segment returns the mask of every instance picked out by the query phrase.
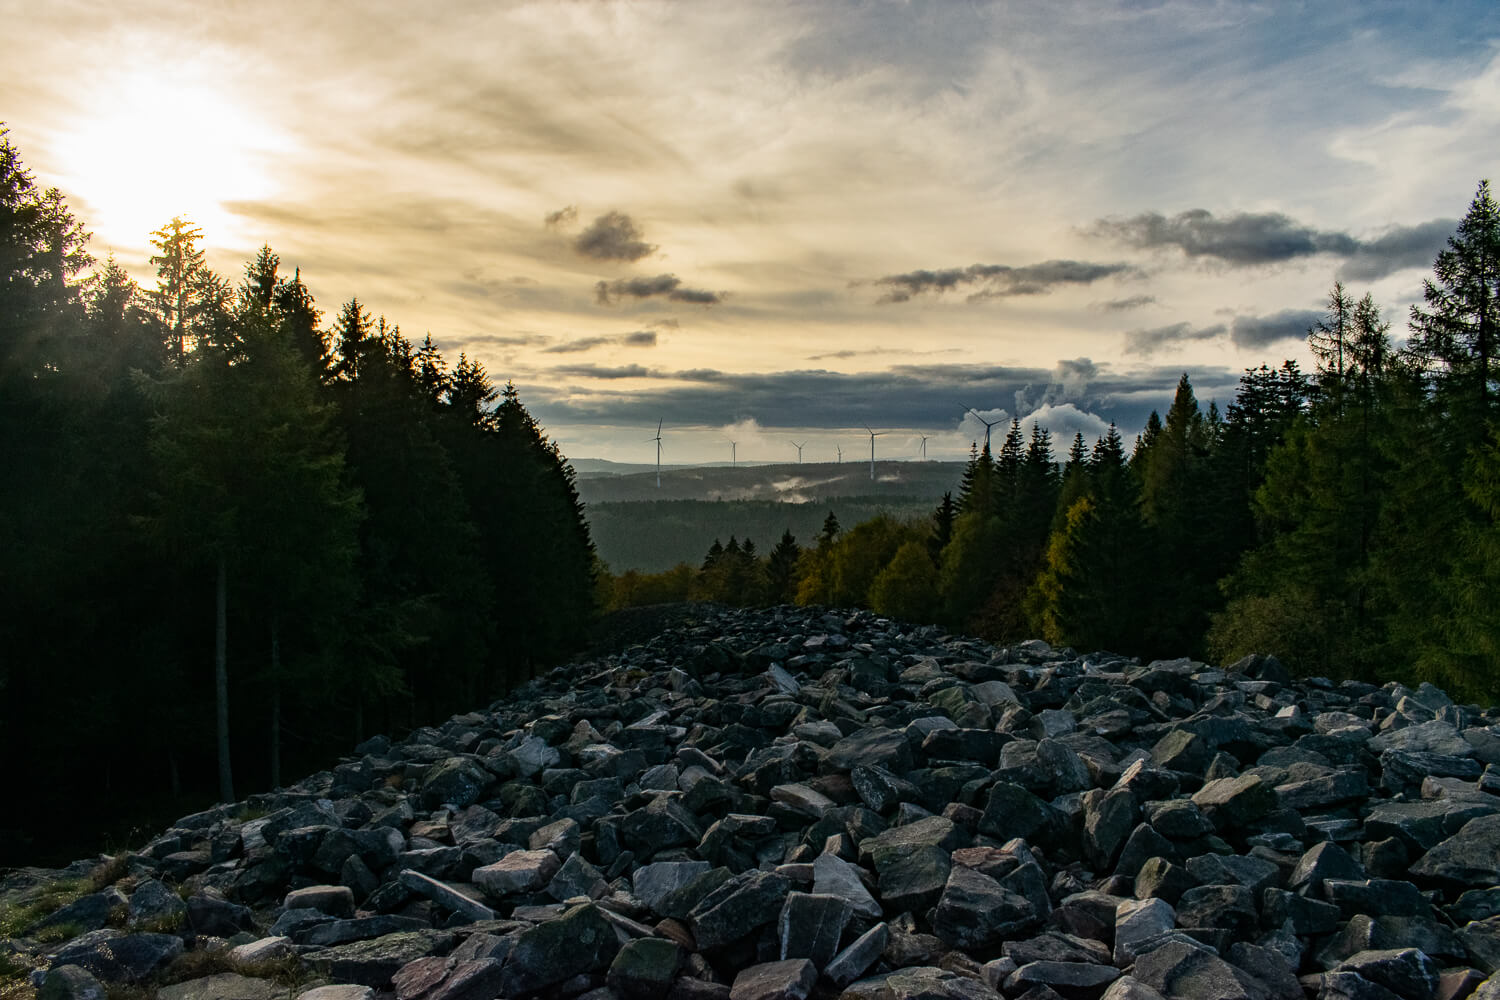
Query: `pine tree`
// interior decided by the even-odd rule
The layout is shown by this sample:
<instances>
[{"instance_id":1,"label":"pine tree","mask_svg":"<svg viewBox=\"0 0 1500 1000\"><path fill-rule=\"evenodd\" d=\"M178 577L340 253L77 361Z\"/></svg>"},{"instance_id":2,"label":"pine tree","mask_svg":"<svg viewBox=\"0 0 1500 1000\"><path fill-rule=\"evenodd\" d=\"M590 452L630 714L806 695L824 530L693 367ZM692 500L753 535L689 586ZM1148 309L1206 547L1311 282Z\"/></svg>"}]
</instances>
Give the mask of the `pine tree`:
<instances>
[{"instance_id":1,"label":"pine tree","mask_svg":"<svg viewBox=\"0 0 1500 1000\"><path fill-rule=\"evenodd\" d=\"M932 533L928 543L929 553L935 566L939 563L942 551L951 540L954 523L958 515L958 507L950 491L945 493L942 500L932 516Z\"/></svg>"},{"instance_id":2,"label":"pine tree","mask_svg":"<svg viewBox=\"0 0 1500 1000\"><path fill-rule=\"evenodd\" d=\"M1482 430L1476 422L1492 418L1497 402L1496 382L1500 377L1496 356L1500 349L1500 212L1487 180L1481 182L1467 213L1434 262L1434 280L1424 280L1425 307L1412 306L1410 351L1434 378L1439 395L1450 399L1458 420L1457 428L1471 441L1482 439Z\"/></svg>"},{"instance_id":3,"label":"pine tree","mask_svg":"<svg viewBox=\"0 0 1500 1000\"><path fill-rule=\"evenodd\" d=\"M768 597L772 604L790 603L795 599L796 589L796 570L801 552L801 548L788 528L769 555L766 568L768 580Z\"/></svg>"}]
</instances>

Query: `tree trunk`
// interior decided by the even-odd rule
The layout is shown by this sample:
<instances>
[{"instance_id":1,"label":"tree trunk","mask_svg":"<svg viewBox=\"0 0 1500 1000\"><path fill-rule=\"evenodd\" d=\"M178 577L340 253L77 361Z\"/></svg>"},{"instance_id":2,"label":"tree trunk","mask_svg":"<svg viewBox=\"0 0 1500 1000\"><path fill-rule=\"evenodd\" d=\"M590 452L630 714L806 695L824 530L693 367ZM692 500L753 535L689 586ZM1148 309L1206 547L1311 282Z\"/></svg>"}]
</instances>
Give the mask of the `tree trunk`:
<instances>
[{"instance_id":1,"label":"tree trunk","mask_svg":"<svg viewBox=\"0 0 1500 1000\"><path fill-rule=\"evenodd\" d=\"M281 765L280 742L281 718L280 684L279 614L273 612L271 621L270 720L270 784L272 788L279 788L281 784Z\"/></svg>"},{"instance_id":2,"label":"tree trunk","mask_svg":"<svg viewBox=\"0 0 1500 1000\"><path fill-rule=\"evenodd\" d=\"M217 746L219 781L219 798L225 803L234 801L230 755L228 704L227 659L227 559L222 555L218 558L216 589L215 670Z\"/></svg>"}]
</instances>

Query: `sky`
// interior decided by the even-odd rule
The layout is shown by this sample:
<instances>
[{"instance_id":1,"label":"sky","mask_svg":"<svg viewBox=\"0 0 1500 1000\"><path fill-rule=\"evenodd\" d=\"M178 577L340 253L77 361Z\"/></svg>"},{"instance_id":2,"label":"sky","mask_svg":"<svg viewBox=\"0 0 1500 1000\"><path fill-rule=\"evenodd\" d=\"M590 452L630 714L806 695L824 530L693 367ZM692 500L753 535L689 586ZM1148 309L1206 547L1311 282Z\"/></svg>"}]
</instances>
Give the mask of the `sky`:
<instances>
[{"instance_id":1,"label":"sky","mask_svg":"<svg viewBox=\"0 0 1500 1000\"><path fill-rule=\"evenodd\" d=\"M509 380L567 457L654 462L658 421L664 462L743 461L824 461L867 456L873 429L880 459L932 459L962 459L991 421L1041 422L1063 449L1076 431L1091 441L1114 420L1128 440L1188 373L1200 401L1225 407L1244 368L1307 357L1303 341L1336 280L1376 298L1399 341L1433 259L1500 155L1500 19L1491 0L1468 2L865 2L499 3L80 2L0 0L8 42L0 73L0 118L36 179L63 192L101 259L111 253L147 288L155 285L148 234L179 213L203 228L211 266L234 279L263 243L301 274L327 315L353 296L418 343L429 333L451 363L464 351L501 384Z\"/></svg>"}]
</instances>

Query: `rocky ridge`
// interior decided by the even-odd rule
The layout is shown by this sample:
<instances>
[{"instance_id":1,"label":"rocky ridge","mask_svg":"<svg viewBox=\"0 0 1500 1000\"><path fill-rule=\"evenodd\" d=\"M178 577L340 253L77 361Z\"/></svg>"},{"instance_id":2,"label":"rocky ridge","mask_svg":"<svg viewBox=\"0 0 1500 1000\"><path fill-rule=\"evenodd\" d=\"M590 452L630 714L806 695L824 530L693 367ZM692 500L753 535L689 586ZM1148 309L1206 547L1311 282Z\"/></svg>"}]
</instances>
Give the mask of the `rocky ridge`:
<instances>
[{"instance_id":1,"label":"rocky ridge","mask_svg":"<svg viewBox=\"0 0 1500 1000\"><path fill-rule=\"evenodd\" d=\"M488 708L393 741L377 736L336 767L279 791L186 817L137 852L113 860L108 881L45 916L24 908L58 879L88 872L19 870L0 879L0 903L28 916L0 946L0 968L27 969L43 1000L95 1000L133 983L168 1000L486 1000L529 997L915 1000L1000 997L1039 1000L1500 998L1500 711L1455 704L1438 689L1292 678L1272 657L1251 657L1221 669L1184 659L1149 663L1028 643L1003 648L858 613L783 608L754 612L703 607L687 622L620 653L561 667Z\"/></svg>"}]
</instances>

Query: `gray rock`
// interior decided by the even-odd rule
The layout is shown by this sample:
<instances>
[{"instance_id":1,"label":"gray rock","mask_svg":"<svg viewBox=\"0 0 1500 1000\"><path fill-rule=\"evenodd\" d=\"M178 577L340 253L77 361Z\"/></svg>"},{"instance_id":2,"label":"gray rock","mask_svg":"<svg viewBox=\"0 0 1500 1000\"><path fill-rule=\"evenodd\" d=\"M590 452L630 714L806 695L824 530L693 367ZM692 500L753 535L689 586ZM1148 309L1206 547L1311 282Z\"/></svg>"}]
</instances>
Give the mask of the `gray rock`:
<instances>
[{"instance_id":1,"label":"gray rock","mask_svg":"<svg viewBox=\"0 0 1500 1000\"><path fill-rule=\"evenodd\" d=\"M290 997L290 989L266 979L254 978L234 973L221 973L160 988L157 993L158 1000L283 1000Z\"/></svg>"},{"instance_id":2,"label":"gray rock","mask_svg":"<svg viewBox=\"0 0 1500 1000\"><path fill-rule=\"evenodd\" d=\"M565 982L580 974L607 970L621 947L612 925L594 904L583 904L572 908L561 916L521 933L506 963L500 992L506 996L531 993Z\"/></svg>"},{"instance_id":3,"label":"gray rock","mask_svg":"<svg viewBox=\"0 0 1500 1000\"><path fill-rule=\"evenodd\" d=\"M1066 994L1083 993L1092 994L1120 977L1120 970L1107 965L1076 962L1036 961L1021 966L1006 979L1005 987L1007 992L1019 992L1038 985L1049 987Z\"/></svg>"},{"instance_id":4,"label":"gray rock","mask_svg":"<svg viewBox=\"0 0 1500 1000\"><path fill-rule=\"evenodd\" d=\"M106 989L88 970L76 965L61 965L48 970L36 992L36 1000L106 1000Z\"/></svg>"},{"instance_id":5,"label":"gray rock","mask_svg":"<svg viewBox=\"0 0 1500 1000\"><path fill-rule=\"evenodd\" d=\"M510 894L540 891L545 888L561 867L561 863L554 851L544 850L512 852L493 864L476 869L471 876L474 883L493 898L500 899Z\"/></svg>"},{"instance_id":6,"label":"gray rock","mask_svg":"<svg viewBox=\"0 0 1500 1000\"><path fill-rule=\"evenodd\" d=\"M354 915L355 903L352 891L347 886L321 885L313 885L293 890L286 895L283 901L283 907L287 910L311 909L333 917L349 918Z\"/></svg>"},{"instance_id":7,"label":"gray rock","mask_svg":"<svg viewBox=\"0 0 1500 1000\"><path fill-rule=\"evenodd\" d=\"M817 970L812 962L806 959L792 959L751 966L741 971L736 975L730 994L730 1000L806 1000L817 980Z\"/></svg>"},{"instance_id":8,"label":"gray rock","mask_svg":"<svg viewBox=\"0 0 1500 1000\"><path fill-rule=\"evenodd\" d=\"M383 990L389 987L392 978L402 967L419 958L446 955L453 947L456 938L451 932L429 929L395 933L373 940L361 941L315 951L303 958L321 974L335 980Z\"/></svg>"},{"instance_id":9,"label":"gray rock","mask_svg":"<svg viewBox=\"0 0 1500 1000\"><path fill-rule=\"evenodd\" d=\"M461 914L469 920L474 922L495 919L495 912L477 900L454 888L419 872L404 869L399 876L401 883L418 895L424 896L448 910Z\"/></svg>"},{"instance_id":10,"label":"gray rock","mask_svg":"<svg viewBox=\"0 0 1500 1000\"><path fill-rule=\"evenodd\" d=\"M660 938L642 938L625 943L612 962L607 973L608 985L628 1000L654 1000L665 995L681 969L684 961L683 948L674 942Z\"/></svg>"},{"instance_id":11,"label":"gray rock","mask_svg":"<svg viewBox=\"0 0 1500 1000\"><path fill-rule=\"evenodd\" d=\"M1248 774L1235 777L1227 777L1206 782L1200 790L1192 795L1192 800L1220 831L1245 827L1277 807L1276 792L1256 775Z\"/></svg>"},{"instance_id":12,"label":"gray rock","mask_svg":"<svg viewBox=\"0 0 1500 1000\"><path fill-rule=\"evenodd\" d=\"M163 932L177 931L187 920L187 906L179 895L157 879L148 879L138 885L130 897L128 909L128 926L132 929Z\"/></svg>"},{"instance_id":13,"label":"gray rock","mask_svg":"<svg viewBox=\"0 0 1500 1000\"><path fill-rule=\"evenodd\" d=\"M79 967L101 980L108 982L138 983L160 970L184 951L183 941L175 936L157 933L124 934L111 928L87 933L68 942L51 957L50 968L72 965Z\"/></svg>"},{"instance_id":14,"label":"gray rock","mask_svg":"<svg viewBox=\"0 0 1500 1000\"><path fill-rule=\"evenodd\" d=\"M1457 888L1497 885L1500 881L1500 814L1471 819L1459 832L1432 847L1409 869L1414 877Z\"/></svg>"},{"instance_id":15,"label":"gray rock","mask_svg":"<svg viewBox=\"0 0 1500 1000\"><path fill-rule=\"evenodd\" d=\"M969 951L984 951L997 948L1004 942L1037 925L1043 917L1029 899L1003 887L1000 882L975 870L955 865L948 877L932 918L933 932L949 946Z\"/></svg>"},{"instance_id":16,"label":"gray rock","mask_svg":"<svg viewBox=\"0 0 1500 1000\"><path fill-rule=\"evenodd\" d=\"M1164 899L1152 898L1143 900L1120 900L1115 912L1113 962L1123 968L1132 963L1143 945L1176 926L1176 912Z\"/></svg>"},{"instance_id":17,"label":"gray rock","mask_svg":"<svg viewBox=\"0 0 1500 1000\"><path fill-rule=\"evenodd\" d=\"M721 947L748 935L776 918L790 889L790 882L783 876L771 872L751 871L735 877L704 897L690 912L689 921L700 949L707 950Z\"/></svg>"},{"instance_id":18,"label":"gray rock","mask_svg":"<svg viewBox=\"0 0 1500 1000\"><path fill-rule=\"evenodd\" d=\"M863 933L840 952L824 969L823 974L833 985L842 987L855 980L873 966L885 949L889 939L889 928L885 922L880 922Z\"/></svg>"},{"instance_id":19,"label":"gray rock","mask_svg":"<svg viewBox=\"0 0 1500 1000\"><path fill-rule=\"evenodd\" d=\"M882 907L874 898L861 880L856 866L834 855L824 853L813 861L814 879L813 892L842 898L856 914L877 919L883 915Z\"/></svg>"},{"instance_id":20,"label":"gray rock","mask_svg":"<svg viewBox=\"0 0 1500 1000\"><path fill-rule=\"evenodd\" d=\"M1375 950L1359 952L1344 960L1335 971L1354 972L1369 981L1385 987L1397 995L1415 1000L1430 1000L1437 990L1440 970L1433 960L1417 949L1407 948L1398 950Z\"/></svg>"},{"instance_id":21,"label":"gray rock","mask_svg":"<svg viewBox=\"0 0 1500 1000\"><path fill-rule=\"evenodd\" d=\"M787 896L780 912L777 929L781 960L807 958L819 969L823 968L838 954L841 937L853 914L852 908L847 901L836 895L791 892Z\"/></svg>"}]
</instances>

